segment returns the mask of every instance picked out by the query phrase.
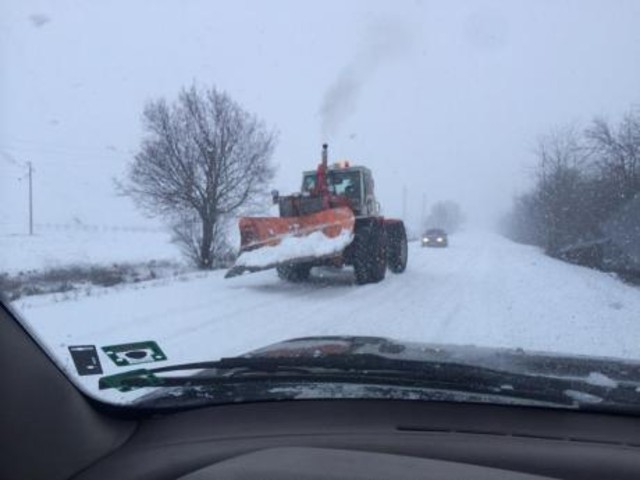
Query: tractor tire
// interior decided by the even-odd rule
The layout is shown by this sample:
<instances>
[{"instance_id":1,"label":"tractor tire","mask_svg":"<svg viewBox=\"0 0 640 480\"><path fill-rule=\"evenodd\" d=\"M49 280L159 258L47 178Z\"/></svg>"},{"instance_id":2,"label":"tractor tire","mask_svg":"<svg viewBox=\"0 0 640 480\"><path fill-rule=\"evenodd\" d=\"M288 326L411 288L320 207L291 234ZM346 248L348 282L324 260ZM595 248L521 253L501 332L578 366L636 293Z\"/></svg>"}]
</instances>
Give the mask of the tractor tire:
<instances>
[{"instance_id":1,"label":"tractor tire","mask_svg":"<svg viewBox=\"0 0 640 480\"><path fill-rule=\"evenodd\" d=\"M382 281L385 276L387 265L386 258L386 237L384 228L380 225L375 223L357 231L354 240L354 254L353 265L357 284L361 285L369 283L376 283Z\"/></svg>"},{"instance_id":2,"label":"tractor tire","mask_svg":"<svg viewBox=\"0 0 640 480\"><path fill-rule=\"evenodd\" d=\"M393 223L387 229L387 237L388 241L387 248L387 264L390 271L397 274L404 272L407 266L408 254L408 245L405 227L403 223Z\"/></svg>"},{"instance_id":3,"label":"tractor tire","mask_svg":"<svg viewBox=\"0 0 640 480\"><path fill-rule=\"evenodd\" d=\"M277 267L277 273L279 277L283 280L294 283L299 283L308 280L312 266L307 264L294 264L292 265L283 265Z\"/></svg>"}]
</instances>

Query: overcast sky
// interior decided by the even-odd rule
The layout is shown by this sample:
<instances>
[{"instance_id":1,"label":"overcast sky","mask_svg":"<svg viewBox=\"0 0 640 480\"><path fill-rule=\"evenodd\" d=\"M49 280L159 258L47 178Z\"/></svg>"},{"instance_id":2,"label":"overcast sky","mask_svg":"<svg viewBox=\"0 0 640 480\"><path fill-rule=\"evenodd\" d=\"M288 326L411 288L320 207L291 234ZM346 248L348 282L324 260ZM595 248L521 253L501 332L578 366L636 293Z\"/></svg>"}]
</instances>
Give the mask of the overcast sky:
<instances>
[{"instance_id":1,"label":"overcast sky","mask_svg":"<svg viewBox=\"0 0 640 480\"><path fill-rule=\"evenodd\" d=\"M122 175L141 139L141 112L146 100L159 97L175 98L181 88L195 82L202 86L217 85L280 133L274 161L280 168L274 186L284 193L298 188L301 171L316 166L322 141L329 141L332 159L349 159L373 168L379 197L387 215L401 215L403 186L408 191L408 220L414 223L420 218L423 195L429 204L441 199L459 200L473 221L488 221L507 208L512 196L530 184L531 151L537 136L555 126L571 123L584 124L596 115L614 119L640 100L640 2L634 0L426 1L177 1L5 1L0 4L0 220L0 232L22 227L26 218L25 161L33 162L36 222L46 223L83 222L111 225L132 225L141 220L128 199L115 197L111 178Z\"/></svg>"}]
</instances>

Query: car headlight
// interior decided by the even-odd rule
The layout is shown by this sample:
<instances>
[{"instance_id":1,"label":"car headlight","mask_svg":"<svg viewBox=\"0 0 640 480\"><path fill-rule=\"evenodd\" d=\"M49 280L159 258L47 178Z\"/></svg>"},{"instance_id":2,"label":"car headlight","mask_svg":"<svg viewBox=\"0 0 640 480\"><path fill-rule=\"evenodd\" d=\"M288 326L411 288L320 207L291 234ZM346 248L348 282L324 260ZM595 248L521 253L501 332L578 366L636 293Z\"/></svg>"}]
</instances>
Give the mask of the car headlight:
<instances>
[{"instance_id":1,"label":"car headlight","mask_svg":"<svg viewBox=\"0 0 640 480\"><path fill-rule=\"evenodd\" d=\"M429 239L427 238L423 238L422 241L424 243L428 243L429 241Z\"/></svg>"},{"instance_id":2,"label":"car headlight","mask_svg":"<svg viewBox=\"0 0 640 480\"><path fill-rule=\"evenodd\" d=\"M436 241L438 242L442 242L445 240L441 237L438 237Z\"/></svg>"}]
</instances>

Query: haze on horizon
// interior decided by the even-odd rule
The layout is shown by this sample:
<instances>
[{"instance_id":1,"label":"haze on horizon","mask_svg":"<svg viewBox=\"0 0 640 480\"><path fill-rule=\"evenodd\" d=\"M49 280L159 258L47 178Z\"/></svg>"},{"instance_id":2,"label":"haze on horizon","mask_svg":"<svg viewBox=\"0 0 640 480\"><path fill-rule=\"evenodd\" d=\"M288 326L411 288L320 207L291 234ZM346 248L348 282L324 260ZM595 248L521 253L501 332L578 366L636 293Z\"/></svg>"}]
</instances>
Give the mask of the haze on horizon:
<instances>
[{"instance_id":1,"label":"haze on horizon","mask_svg":"<svg viewBox=\"0 0 640 480\"><path fill-rule=\"evenodd\" d=\"M458 200L472 223L490 223L508 208L514 194L524 191L531 182L532 149L538 136L561 124L584 125L597 115L614 120L640 101L640 32L637 28L640 3L631 0L603 1L356 1L296 2L292 0L220 2L123 1L97 2L28 0L0 5L0 57L3 69L0 92L0 229L10 233L24 228L26 207L25 161L33 162L36 222L49 223L81 222L117 225L150 224L127 198L117 197L112 179L122 177L142 138L141 112L147 100L163 96L170 100L191 83L221 88L280 133L274 160L279 169L273 186L284 192L298 189L301 171L316 166L322 141L329 141L332 160L347 158L373 169L378 195L387 215L403 214L403 190L407 190L407 223L416 226L422 214L423 201Z\"/></svg>"}]
</instances>

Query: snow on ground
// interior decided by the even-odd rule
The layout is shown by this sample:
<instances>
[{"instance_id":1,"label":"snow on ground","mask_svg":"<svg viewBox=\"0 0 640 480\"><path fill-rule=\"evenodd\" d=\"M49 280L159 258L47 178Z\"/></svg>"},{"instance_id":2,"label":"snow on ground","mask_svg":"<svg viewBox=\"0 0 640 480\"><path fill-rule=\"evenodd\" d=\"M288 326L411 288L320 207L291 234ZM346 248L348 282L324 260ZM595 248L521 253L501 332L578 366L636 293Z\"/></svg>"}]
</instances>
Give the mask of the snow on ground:
<instances>
[{"instance_id":1,"label":"snow on ground","mask_svg":"<svg viewBox=\"0 0 640 480\"><path fill-rule=\"evenodd\" d=\"M408 268L403 275L388 274L382 283L356 287L351 269L341 270L315 269L309 283L289 284L279 279L273 270L226 280L222 271L187 275L176 281L162 280L102 290L87 297L40 296L18 300L14 306L66 367L71 368L67 349L69 345L91 344L100 346L156 339L171 361L178 363L236 355L293 337L320 335L369 335L390 337L403 340L474 345L640 359L640 290L603 273L548 258L535 248L516 244L497 235L485 233L464 233L450 237L450 247L445 249L421 248L418 243L411 244ZM101 359L106 374L119 372L103 354ZM97 377L80 377L89 390L96 389Z\"/></svg>"},{"instance_id":2,"label":"snow on ground","mask_svg":"<svg viewBox=\"0 0 640 480\"><path fill-rule=\"evenodd\" d=\"M332 238L327 237L321 230L302 237L296 237L292 236L284 237L278 245L272 246L266 246L262 248L245 252L240 255L236 262L236 266L247 266L262 267L297 258L316 257L326 256L340 252L350 244L353 239L353 233L347 230L343 230L340 234Z\"/></svg>"},{"instance_id":3,"label":"snow on ground","mask_svg":"<svg viewBox=\"0 0 640 480\"><path fill-rule=\"evenodd\" d=\"M170 242L170 233L159 231L119 231L112 229L105 230L95 229L62 228L58 230L49 229L38 232L34 235L0 234L0 273L14 273L19 271L40 270L56 267L66 267L79 264L107 264L156 260L182 261L178 248Z\"/></svg>"}]
</instances>

